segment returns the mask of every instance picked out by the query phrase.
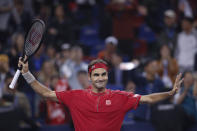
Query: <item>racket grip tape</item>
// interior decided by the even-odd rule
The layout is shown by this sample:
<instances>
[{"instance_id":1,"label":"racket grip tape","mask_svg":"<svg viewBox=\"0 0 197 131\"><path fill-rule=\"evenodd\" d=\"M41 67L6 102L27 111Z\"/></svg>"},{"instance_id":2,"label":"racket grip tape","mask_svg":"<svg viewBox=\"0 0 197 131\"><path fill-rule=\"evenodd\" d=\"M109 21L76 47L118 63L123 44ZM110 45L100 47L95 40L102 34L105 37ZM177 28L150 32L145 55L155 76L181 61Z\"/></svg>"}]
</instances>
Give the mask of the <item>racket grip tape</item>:
<instances>
[{"instance_id":1,"label":"racket grip tape","mask_svg":"<svg viewBox=\"0 0 197 131\"><path fill-rule=\"evenodd\" d=\"M9 86L9 88L14 89L15 86L18 79L20 75L20 70L18 68L14 76L12 81Z\"/></svg>"}]
</instances>

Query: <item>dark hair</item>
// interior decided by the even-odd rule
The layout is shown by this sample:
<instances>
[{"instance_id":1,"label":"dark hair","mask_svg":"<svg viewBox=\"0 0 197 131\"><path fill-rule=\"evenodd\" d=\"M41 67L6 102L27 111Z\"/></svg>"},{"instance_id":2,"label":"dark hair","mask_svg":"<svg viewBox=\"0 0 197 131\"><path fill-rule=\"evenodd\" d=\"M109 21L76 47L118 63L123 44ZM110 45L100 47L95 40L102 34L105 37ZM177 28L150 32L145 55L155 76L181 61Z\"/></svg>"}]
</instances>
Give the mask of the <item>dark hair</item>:
<instances>
[{"instance_id":1,"label":"dark hair","mask_svg":"<svg viewBox=\"0 0 197 131\"><path fill-rule=\"evenodd\" d=\"M190 70L185 70L182 75L182 77L185 77L186 74L192 74L193 76L193 72Z\"/></svg>"},{"instance_id":2,"label":"dark hair","mask_svg":"<svg viewBox=\"0 0 197 131\"><path fill-rule=\"evenodd\" d=\"M150 64L152 62L158 59L154 58L156 57L151 57L149 56L147 57L142 60L141 61L143 69L144 68Z\"/></svg>"},{"instance_id":3,"label":"dark hair","mask_svg":"<svg viewBox=\"0 0 197 131\"><path fill-rule=\"evenodd\" d=\"M87 75L87 71L83 70L79 70L77 73L77 76L81 74Z\"/></svg>"},{"instance_id":4,"label":"dark hair","mask_svg":"<svg viewBox=\"0 0 197 131\"><path fill-rule=\"evenodd\" d=\"M106 65L108 67L109 67L107 62L105 60L101 59L97 59L93 60L89 63L88 68L88 72L89 70L94 64L98 63L102 63Z\"/></svg>"},{"instance_id":5,"label":"dark hair","mask_svg":"<svg viewBox=\"0 0 197 131\"><path fill-rule=\"evenodd\" d=\"M191 23L191 25L194 21L195 20L191 17L185 16L184 15L183 20L185 20Z\"/></svg>"}]
</instances>

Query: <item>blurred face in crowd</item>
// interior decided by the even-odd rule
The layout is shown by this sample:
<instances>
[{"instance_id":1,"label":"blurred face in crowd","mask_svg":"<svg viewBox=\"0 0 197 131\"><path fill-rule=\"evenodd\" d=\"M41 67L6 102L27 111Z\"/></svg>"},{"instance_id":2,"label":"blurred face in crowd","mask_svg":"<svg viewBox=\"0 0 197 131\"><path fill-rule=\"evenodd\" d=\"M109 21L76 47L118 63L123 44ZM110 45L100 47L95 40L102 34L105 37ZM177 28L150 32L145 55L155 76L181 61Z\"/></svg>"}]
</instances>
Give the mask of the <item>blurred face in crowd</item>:
<instances>
[{"instance_id":1,"label":"blurred face in crowd","mask_svg":"<svg viewBox=\"0 0 197 131\"><path fill-rule=\"evenodd\" d=\"M40 11L41 16L45 16L46 17L50 16L51 12L51 8L50 7L46 5L42 5Z\"/></svg>"},{"instance_id":2,"label":"blurred face in crowd","mask_svg":"<svg viewBox=\"0 0 197 131\"><path fill-rule=\"evenodd\" d=\"M153 60L155 61L151 61L148 65L146 65L145 69L146 73L152 75L152 76L156 75L158 67L156 66L158 66L156 60Z\"/></svg>"},{"instance_id":3,"label":"blurred face in crowd","mask_svg":"<svg viewBox=\"0 0 197 131\"><path fill-rule=\"evenodd\" d=\"M189 87L192 86L192 85L194 81L192 73L188 72L184 75L184 83L183 83L185 87Z\"/></svg>"},{"instance_id":4,"label":"blurred face in crowd","mask_svg":"<svg viewBox=\"0 0 197 131\"><path fill-rule=\"evenodd\" d=\"M58 76L52 76L50 86L51 84L51 86L54 90L57 84L59 79Z\"/></svg>"},{"instance_id":5,"label":"blurred face in crowd","mask_svg":"<svg viewBox=\"0 0 197 131\"><path fill-rule=\"evenodd\" d=\"M161 48L160 52L161 58L168 58L170 55L170 50L168 46L167 45L163 45Z\"/></svg>"},{"instance_id":6,"label":"blurred face in crowd","mask_svg":"<svg viewBox=\"0 0 197 131\"><path fill-rule=\"evenodd\" d=\"M55 10L55 15L58 17L64 17L64 11L63 6L59 5L58 5Z\"/></svg>"},{"instance_id":7,"label":"blurred face in crowd","mask_svg":"<svg viewBox=\"0 0 197 131\"><path fill-rule=\"evenodd\" d=\"M17 48L19 52L22 52L24 43L24 38L23 34L19 34L17 35L15 41L16 39L15 43Z\"/></svg>"},{"instance_id":8,"label":"blurred face in crowd","mask_svg":"<svg viewBox=\"0 0 197 131\"><path fill-rule=\"evenodd\" d=\"M50 58L54 58L56 54L56 51L54 47L50 46L48 46L47 49L47 54Z\"/></svg>"},{"instance_id":9,"label":"blurred face in crowd","mask_svg":"<svg viewBox=\"0 0 197 131\"><path fill-rule=\"evenodd\" d=\"M54 69L55 71L53 63L49 61L46 61L43 63L42 70L44 73L44 74L49 75L53 75Z\"/></svg>"},{"instance_id":10,"label":"blurred face in crowd","mask_svg":"<svg viewBox=\"0 0 197 131\"><path fill-rule=\"evenodd\" d=\"M107 45L106 43L106 48L107 52L112 53L116 51L116 46L114 44L110 43L108 43Z\"/></svg>"},{"instance_id":11,"label":"blurred face in crowd","mask_svg":"<svg viewBox=\"0 0 197 131\"><path fill-rule=\"evenodd\" d=\"M18 13L19 11L19 14L23 12L24 6L23 0L15 0L15 7L17 11Z\"/></svg>"},{"instance_id":12,"label":"blurred face in crowd","mask_svg":"<svg viewBox=\"0 0 197 131\"><path fill-rule=\"evenodd\" d=\"M186 31L186 32L191 30L192 28L192 23L187 20L183 19L181 24L182 30Z\"/></svg>"},{"instance_id":13,"label":"blurred face in crowd","mask_svg":"<svg viewBox=\"0 0 197 131\"><path fill-rule=\"evenodd\" d=\"M65 59L68 59L70 56L70 50L68 49L64 50L62 50L61 55L62 53L62 57Z\"/></svg>"},{"instance_id":14,"label":"blurred face in crowd","mask_svg":"<svg viewBox=\"0 0 197 131\"><path fill-rule=\"evenodd\" d=\"M167 27L171 27L175 24L176 20L175 17L171 17L165 16L164 19L165 24Z\"/></svg>"},{"instance_id":15,"label":"blurred face in crowd","mask_svg":"<svg viewBox=\"0 0 197 131\"><path fill-rule=\"evenodd\" d=\"M83 57L83 53L81 48L73 48L71 51L71 56L72 60L77 61L81 61Z\"/></svg>"},{"instance_id":16,"label":"blurred face in crowd","mask_svg":"<svg viewBox=\"0 0 197 131\"><path fill-rule=\"evenodd\" d=\"M108 77L108 73L105 69L101 68L96 68L98 69L94 69L89 76L90 81L92 82L93 88L98 89L96 90L101 90L105 89L106 85L107 85Z\"/></svg>"},{"instance_id":17,"label":"blurred face in crowd","mask_svg":"<svg viewBox=\"0 0 197 131\"><path fill-rule=\"evenodd\" d=\"M81 84L83 88L87 88L87 85L89 85L89 82L87 73L80 73L80 75L79 73L77 77L80 84Z\"/></svg>"},{"instance_id":18,"label":"blurred face in crowd","mask_svg":"<svg viewBox=\"0 0 197 131\"><path fill-rule=\"evenodd\" d=\"M3 73L7 73L9 70L9 58L6 56L1 56L0 61L0 72Z\"/></svg>"},{"instance_id":19,"label":"blurred face in crowd","mask_svg":"<svg viewBox=\"0 0 197 131\"><path fill-rule=\"evenodd\" d=\"M123 61L122 60L121 56L120 56L115 53L112 55L112 61L111 61L114 66L116 66L121 65L119 64Z\"/></svg>"}]
</instances>

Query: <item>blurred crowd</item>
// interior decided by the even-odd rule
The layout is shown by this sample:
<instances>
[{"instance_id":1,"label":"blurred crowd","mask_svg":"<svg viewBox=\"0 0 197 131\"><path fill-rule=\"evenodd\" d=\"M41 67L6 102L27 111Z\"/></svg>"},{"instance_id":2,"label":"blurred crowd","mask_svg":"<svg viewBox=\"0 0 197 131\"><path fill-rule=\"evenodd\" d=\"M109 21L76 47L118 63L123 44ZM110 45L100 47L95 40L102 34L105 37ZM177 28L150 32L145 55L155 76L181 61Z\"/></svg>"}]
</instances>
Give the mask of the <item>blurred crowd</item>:
<instances>
[{"instance_id":1,"label":"blurred crowd","mask_svg":"<svg viewBox=\"0 0 197 131\"><path fill-rule=\"evenodd\" d=\"M17 68L18 58L23 54L23 47L25 40L25 35L29 28L33 19L40 18L46 23L46 29L42 45L35 55L29 59L29 64L31 72L35 75L38 80L52 90L61 91L89 88L90 84L88 78L87 68L90 61L96 58L101 58L107 61L110 66L108 88L128 91L143 95L159 92L168 91L172 88L176 76L179 72L183 72L184 81L178 93L172 98L153 105L142 105L136 110L128 112L123 123L123 124L131 124L138 121L149 122L159 131L185 131L197 123L197 21L197 0L84 0L0 0L0 129L19 130L22 128L38 129L45 124L52 125L71 124L72 122L68 109L61 105L54 102L44 100L36 94L35 94L22 77L20 77L14 90L10 90L8 87Z\"/></svg>"}]
</instances>

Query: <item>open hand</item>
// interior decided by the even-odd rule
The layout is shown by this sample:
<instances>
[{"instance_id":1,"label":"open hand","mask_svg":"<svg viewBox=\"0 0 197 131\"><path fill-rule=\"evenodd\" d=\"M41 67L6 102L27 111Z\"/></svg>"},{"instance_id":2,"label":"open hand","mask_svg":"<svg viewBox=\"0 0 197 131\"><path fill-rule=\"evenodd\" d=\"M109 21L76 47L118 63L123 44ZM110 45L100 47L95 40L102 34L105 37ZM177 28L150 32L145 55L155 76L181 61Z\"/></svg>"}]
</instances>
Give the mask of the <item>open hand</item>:
<instances>
[{"instance_id":1,"label":"open hand","mask_svg":"<svg viewBox=\"0 0 197 131\"><path fill-rule=\"evenodd\" d=\"M178 89L180 88L181 84L182 83L184 79L182 78L181 80L182 75L183 74L179 73L176 78L173 88L171 91L171 92L173 96L176 92L177 94Z\"/></svg>"}]
</instances>

